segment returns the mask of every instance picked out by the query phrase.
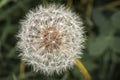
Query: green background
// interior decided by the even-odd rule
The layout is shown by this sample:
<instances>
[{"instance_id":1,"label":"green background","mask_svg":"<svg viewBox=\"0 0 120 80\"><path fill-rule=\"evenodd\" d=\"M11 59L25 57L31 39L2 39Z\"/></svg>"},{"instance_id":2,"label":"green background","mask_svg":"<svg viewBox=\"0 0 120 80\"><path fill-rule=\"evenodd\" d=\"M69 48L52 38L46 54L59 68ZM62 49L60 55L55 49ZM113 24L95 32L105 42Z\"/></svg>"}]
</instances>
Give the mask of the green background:
<instances>
[{"instance_id":1,"label":"green background","mask_svg":"<svg viewBox=\"0 0 120 80\"><path fill-rule=\"evenodd\" d=\"M82 57L83 57L81 60L85 66L88 70L92 78L92 80L120 80L120 0L0 0L0 80L84 80L84 77L76 66L73 69L66 72L61 75L47 76L44 75L39 73L33 72L31 67L25 65L25 63L21 61L20 57L18 57L19 53L21 53L17 50L16 46L17 40L16 36L20 27L20 23L19 25L20 20L24 18L26 13L31 9L35 8L38 5L48 5L51 3L59 4L63 4L67 7L70 7L76 14L80 15L83 20L87 37L86 45L86 49L84 49Z\"/></svg>"}]
</instances>

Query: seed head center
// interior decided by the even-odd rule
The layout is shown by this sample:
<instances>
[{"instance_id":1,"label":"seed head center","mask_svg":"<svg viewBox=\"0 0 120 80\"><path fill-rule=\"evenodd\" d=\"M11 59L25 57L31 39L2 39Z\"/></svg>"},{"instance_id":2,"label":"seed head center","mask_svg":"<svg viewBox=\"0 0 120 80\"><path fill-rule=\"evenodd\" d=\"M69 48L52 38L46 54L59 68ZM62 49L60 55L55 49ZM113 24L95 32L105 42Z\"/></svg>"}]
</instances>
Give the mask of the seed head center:
<instances>
[{"instance_id":1,"label":"seed head center","mask_svg":"<svg viewBox=\"0 0 120 80\"><path fill-rule=\"evenodd\" d=\"M59 28L55 26L51 26L53 27L48 27L43 30L42 35L42 39L43 37L42 42L42 47L45 47L46 50L50 52L54 50L54 49L58 49L59 47L62 43L62 36L60 32L59 33Z\"/></svg>"}]
</instances>

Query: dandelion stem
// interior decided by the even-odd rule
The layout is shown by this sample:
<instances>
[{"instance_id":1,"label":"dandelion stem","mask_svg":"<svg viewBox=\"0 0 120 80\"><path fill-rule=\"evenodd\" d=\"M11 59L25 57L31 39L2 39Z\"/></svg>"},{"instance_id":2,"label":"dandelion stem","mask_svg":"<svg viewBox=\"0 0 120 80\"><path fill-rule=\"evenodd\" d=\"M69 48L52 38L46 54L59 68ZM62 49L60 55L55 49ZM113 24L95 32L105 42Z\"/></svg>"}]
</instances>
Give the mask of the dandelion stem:
<instances>
[{"instance_id":1,"label":"dandelion stem","mask_svg":"<svg viewBox=\"0 0 120 80\"><path fill-rule=\"evenodd\" d=\"M85 80L91 80L91 78L87 70L82 63L82 62L77 59L76 60L76 64L77 66L80 70L84 76L85 78Z\"/></svg>"},{"instance_id":2,"label":"dandelion stem","mask_svg":"<svg viewBox=\"0 0 120 80\"><path fill-rule=\"evenodd\" d=\"M20 77L23 79L25 76L25 64L22 60L20 66Z\"/></svg>"}]
</instances>

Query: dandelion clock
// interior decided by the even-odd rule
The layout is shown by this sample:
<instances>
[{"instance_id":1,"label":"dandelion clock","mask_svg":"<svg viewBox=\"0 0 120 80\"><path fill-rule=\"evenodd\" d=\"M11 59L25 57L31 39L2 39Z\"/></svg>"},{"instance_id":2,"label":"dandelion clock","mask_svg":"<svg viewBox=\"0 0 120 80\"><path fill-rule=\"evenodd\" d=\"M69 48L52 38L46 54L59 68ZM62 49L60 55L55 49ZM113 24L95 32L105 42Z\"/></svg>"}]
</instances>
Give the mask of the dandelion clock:
<instances>
[{"instance_id":1,"label":"dandelion clock","mask_svg":"<svg viewBox=\"0 0 120 80\"><path fill-rule=\"evenodd\" d=\"M69 9L68 9L63 6L50 5L47 7L39 6L33 10L29 11L25 19L21 21L21 29L19 30L18 37L19 38L18 45L19 49L23 52L21 53L20 54L21 58L29 65L32 66L34 71L38 72L43 73L46 75L51 75L55 73L58 74L60 74L64 72L69 69L73 68L73 67L76 63L81 69L80 62L76 59L81 58L82 50L84 48L83 44L85 40L84 36L84 32L82 22L78 16ZM82 67L81 73L82 71L86 74L87 72L84 68L82 64L81 64L83 68Z\"/></svg>"}]
</instances>

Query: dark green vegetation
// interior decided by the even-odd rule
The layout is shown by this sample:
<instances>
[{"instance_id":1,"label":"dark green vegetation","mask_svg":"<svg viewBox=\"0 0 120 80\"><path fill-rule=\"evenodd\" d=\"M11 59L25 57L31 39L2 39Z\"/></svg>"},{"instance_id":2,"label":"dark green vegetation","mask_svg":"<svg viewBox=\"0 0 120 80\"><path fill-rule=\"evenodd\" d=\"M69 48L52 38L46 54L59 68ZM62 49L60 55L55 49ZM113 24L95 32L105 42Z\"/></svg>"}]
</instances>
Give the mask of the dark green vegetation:
<instances>
[{"instance_id":1,"label":"dark green vegetation","mask_svg":"<svg viewBox=\"0 0 120 80\"><path fill-rule=\"evenodd\" d=\"M120 1L118 0L0 0L0 80L84 80L83 76L82 75L79 71L77 67L75 65L74 69L67 72L60 76L56 75L51 77L47 77L44 75L38 73L32 72L32 71L31 67L27 66L22 62L18 56L19 52L17 51L16 46L17 40L15 36L16 36L20 27L19 23L21 19L23 19L28 10L33 8L39 4L47 5L48 4L52 2L56 3L57 4L63 4L67 6L72 8L74 12L75 12L82 17L85 26L86 34L88 39L86 42L86 49L84 50L84 54L82 59L81 60L86 67L90 73L92 77L92 80L120 80Z\"/></svg>"}]
</instances>

